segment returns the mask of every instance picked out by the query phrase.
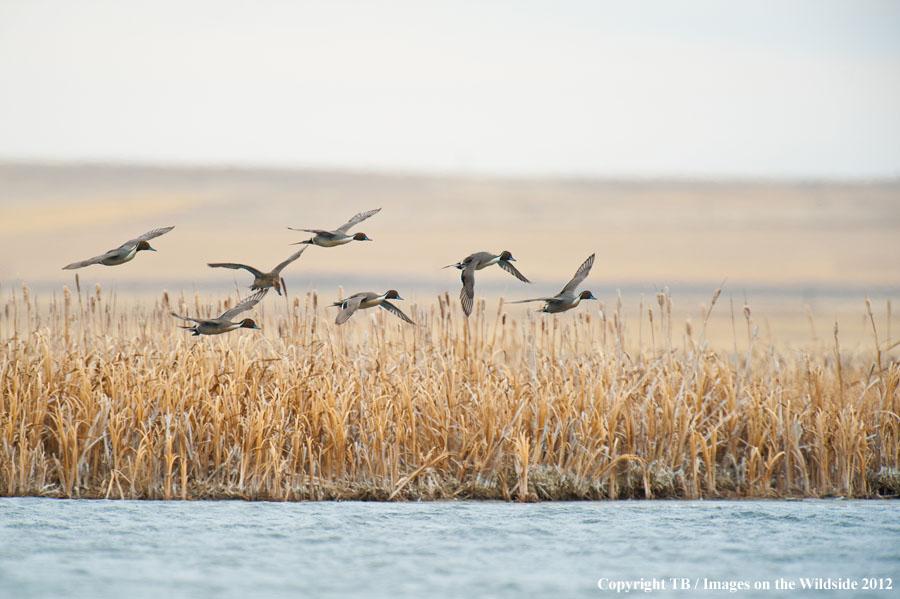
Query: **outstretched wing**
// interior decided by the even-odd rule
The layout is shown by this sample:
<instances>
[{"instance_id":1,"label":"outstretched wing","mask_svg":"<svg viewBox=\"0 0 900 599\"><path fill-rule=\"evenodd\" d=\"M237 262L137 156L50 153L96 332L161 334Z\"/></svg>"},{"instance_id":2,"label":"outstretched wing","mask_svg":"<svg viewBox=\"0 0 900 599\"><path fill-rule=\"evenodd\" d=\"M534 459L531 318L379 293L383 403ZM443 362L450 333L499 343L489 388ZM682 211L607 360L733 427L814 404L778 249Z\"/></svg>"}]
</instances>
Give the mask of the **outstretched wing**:
<instances>
[{"instance_id":1,"label":"outstretched wing","mask_svg":"<svg viewBox=\"0 0 900 599\"><path fill-rule=\"evenodd\" d=\"M307 232L317 234L322 234L329 233L329 231L318 229L312 229L298 228L286 227L290 230Z\"/></svg>"},{"instance_id":2,"label":"outstretched wing","mask_svg":"<svg viewBox=\"0 0 900 599\"><path fill-rule=\"evenodd\" d=\"M187 321L198 323L201 323L205 321L202 319L197 319L183 316L173 312L170 312L170 315L177 318Z\"/></svg>"},{"instance_id":3,"label":"outstretched wing","mask_svg":"<svg viewBox=\"0 0 900 599\"><path fill-rule=\"evenodd\" d=\"M222 319L229 320L236 315L253 307L266 295L268 288L265 288L252 295L246 297L233 307L223 313L220 317Z\"/></svg>"},{"instance_id":4,"label":"outstretched wing","mask_svg":"<svg viewBox=\"0 0 900 599\"><path fill-rule=\"evenodd\" d=\"M532 299L517 300L519 301L504 302L509 304L524 303L529 302L542 301L546 302L551 301L556 298L530 298Z\"/></svg>"},{"instance_id":5,"label":"outstretched wing","mask_svg":"<svg viewBox=\"0 0 900 599\"><path fill-rule=\"evenodd\" d=\"M116 257L120 255L120 247L95 257L85 260L69 264L62 269L69 270L81 268L90 265L99 263L107 259Z\"/></svg>"},{"instance_id":6,"label":"outstretched wing","mask_svg":"<svg viewBox=\"0 0 900 599\"><path fill-rule=\"evenodd\" d=\"M467 316L471 315L474 301L474 281L475 261L470 261L463 270L461 274L462 288L460 292L460 299L464 314Z\"/></svg>"},{"instance_id":7,"label":"outstretched wing","mask_svg":"<svg viewBox=\"0 0 900 599\"><path fill-rule=\"evenodd\" d=\"M388 301L385 300L381 302L381 306L394 314L400 318L404 321L410 324L416 324L397 307Z\"/></svg>"},{"instance_id":8,"label":"outstretched wing","mask_svg":"<svg viewBox=\"0 0 900 599\"><path fill-rule=\"evenodd\" d=\"M293 254L288 258L279 264L273 269L273 273L278 274L288 265L300 257L307 248L309 246L306 246L301 249Z\"/></svg>"},{"instance_id":9,"label":"outstretched wing","mask_svg":"<svg viewBox=\"0 0 900 599\"><path fill-rule=\"evenodd\" d=\"M208 263L208 267L217 267L233 269L242 269L246 270L258 278L264 276L264 273L253 267L246 265L234 263Z\"/></svg>"},{"instance_id":10,"label":"outstretched wing","mask_svg":"<svg viewBox=\"0 0 900 599\"><path fill-rule=\"evenodd\" d=\"M351 227L367 219L380 211L382 209L380 208L355 214L347 223L336 229L336 232L347 233Z\"/></svg>"},{"instance_id":11,"label":"outstretched wing","mask_svg":"<svg viewBox=\"0 0 900 599\"><path fill-rule=\"evenodd\" d=\"M138 244L142 241L146 241L160 236L172 230L175 226L170 226L152 230L134 239L128 241L119 247L123 248L130 247Z\"/></svg>"},{"instance_id":12,"label":"outstretched wing","mask_svg":"<svg viewBox=\"0 0 900 599\"><path fill-rule=\"evenodd\" d=\"M574 293L575 289L581 284L588 275L593 265L595 254L591 254L578 268L574 276L565 286L560 293L560 295Z\"/></svg>"},{"instance_id":13,"label":"outstretched wing","mask_svg":"<svg viewBox=\"0 0 900 599\"><path fill-rule=\"evenodd\" d=\"M350 297L343 301L343 308L336 318L335 323L338 325L342 324L348 320L358 309L366 294L361 293Z\"/></svg>"},{"instance_id":14,"label":"outstretched wing","mask_svg":"<svg viewBox=\"0 0 900 599\"><path fill-rule=\"evenodd\" d=\"M501 260L497 263L501 268L513 275L521 281L528 283L530 283L530 281L510 263L505 260Z\"/></svg>"}]
</instances>

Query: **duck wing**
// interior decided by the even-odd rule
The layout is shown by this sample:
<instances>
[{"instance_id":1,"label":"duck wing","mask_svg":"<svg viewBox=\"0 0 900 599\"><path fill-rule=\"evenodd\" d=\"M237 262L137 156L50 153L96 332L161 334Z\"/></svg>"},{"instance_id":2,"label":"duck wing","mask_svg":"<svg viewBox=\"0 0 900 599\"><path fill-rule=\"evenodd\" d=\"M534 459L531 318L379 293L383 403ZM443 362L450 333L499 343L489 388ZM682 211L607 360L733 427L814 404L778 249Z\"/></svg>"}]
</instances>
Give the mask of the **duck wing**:
<instances>
[{"instance_id":1,"label":"duck wing","mask_svg":"<svg viewBox=\"0 0 900 599\"><path fill-rule=\"evenodd\" d=\"M152 230L136 238L130 240L123 244L119 249L123 249L130 248L138 244L142 241L146 241L160 236L172 230L175 226L170 226Z\"/></svg>"},{"instance_id":2,"label":"duck wing","mask_svg":"<svg viewBox=\"0 0 900 599\"><path fill-rule=\"evenodd\" d=\"M546 297L542 298L534 298L515 301L505 302L510 304L523 303L529 302L542 301L547 302L552 301L557 298L549 298Z\"/></svg>"},{"instance_id":3,"label":"duck wing","mask_svg":"<svg viewBox=\"0 0 900 599\"><path fill-rule=\"evenodd\" d=\"M471 315L474 301L474 274L476 263L475 261L469 261L465 268L463 269L461 274L462 288L460 292L460 299L464 314L467 316Z\"/></svg>"},{"instance_id":4,"label":"duck wing","mask_svg":"<svg viewBox=\"0 0 900 599\"><path fill-rule=\"evenodd\" d=\"M252 295L246 297L233 307L226 311L219 317L220 319L229 320L236 315L253 307L265 296L269 288L265 288Z\"/></svg>"},{"instance_id":5,"label":"duck wing","mask_svg":"<svg viewBox=\"0 0 900 599\"><path fill-rule=\"evenodd\" d=\"M186 321L198 323L199 324L208 321L205 319L197 319L184 316L178 314L174 312L170 312L171 317L172 316Z\"/></svg>"},{"instance_id":6,"label":"duck wing","mask_svg":"<svg viewBox=\"0 0 900 599\"><path fill-rule=\"evenodd\" d=\"M217 267L233 269L242 269L246 270L258 278L263 277L265 273L263 273L259 270L253 267L247 265L235 263L208 263L208 267Z\"/></svg>"},{"instance_id":7,"label":"duck wing","mask_svg":"<svg viewBox=\"0 0 900 599\"><path fill-rule=\"evenodd\" d=\"M335 324L340 325L347 321L357 310L362 301L366 298L366 293L358 293L342 301L343 308L336 318Z\"/></svg>"},{"instance_id":8,"label":"duck wing","mask_svg":"<svg viewBox=\"0 0 900 599\"><path fill-rule=\"evenodd\" d=\"M415 322L413 321L401 311L398 307L386 300L383 300L380 305L387 310L394 314L400 318L404 321L410 324L415 324Z\"/></svg>"},{"instance_id":9,"label":"duck wing","mask_svg":"<svg viewBox=\"0 0 900 599\"><path fill-rule=\"evenodd\" d=\"M273 273L277 275L288 265L300 257L307 248L309 246L306 246L301 249L293 254L285 260L279 264L273 269Z\"/></svg>"},{"instance_id":10,"label":"duck wing","mask_svg":"<svg viewBox=\"0 0 900 599\"><path fill-rule=\"evenodd\" d=\"M347 233L351 227L369 218L380 211L382 209L380 208L360 213L355 215L345 224L335 230L336 232Z\"/></svg>"},{"instance_id":11,"label":"duck wing","mask_svg":"<svg viewBox=\"0 0 900 599\"><path fill-rule=\"evenodd\" d=\"M325 230L319 229L310 229L300 228L286 227L290 230L307 232L317 234L326 234L333 232Z\"/></svg>"},{"instance_id":12,"label":"duck wing","mask_svg":"<svg viewBox=\"0 0 900 599\"><path fill-rule=\"evenodd\" d=\"M69 270L81 268L89 265L101 263L103 261L108 259L120 257L123 252L123 248L117 248L115 249L89 259L69 264L62 269L65 270Z\"/></svg>"},{"instance_id":13,"label":"duck wing","mask_svg":"<svg viewBox=\"0 0 900 599\"><path fill-rule=\"evenodd\" d=\"M509 262L505 260L501 260L497 263L502 269L508 272L514 276L521 281L528 283L531 282Z\"/></svg>"},{"instance_id":14,"label":"duck wing","mask_svg":"<svg viewBox=\"0 0 900 599\"><path fill-rule=\"evenodd\" d=\"M559 295L569 294L573 294L575 290L584 280L588 275L594 262L595 254L591 254L578 268L574 276L566 285L562 290Z\"/></svg>"}]
</instances>

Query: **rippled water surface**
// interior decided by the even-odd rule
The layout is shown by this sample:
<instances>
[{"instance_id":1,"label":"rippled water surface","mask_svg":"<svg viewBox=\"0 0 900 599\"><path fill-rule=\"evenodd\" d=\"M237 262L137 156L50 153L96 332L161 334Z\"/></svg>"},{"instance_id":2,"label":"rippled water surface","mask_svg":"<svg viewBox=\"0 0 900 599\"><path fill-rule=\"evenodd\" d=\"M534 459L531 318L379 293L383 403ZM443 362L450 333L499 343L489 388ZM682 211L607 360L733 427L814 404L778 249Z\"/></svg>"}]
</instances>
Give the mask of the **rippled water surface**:
<instances>
[{"instance_id":1,"label":"rippled water surface","mask_svg":"<svg viewBox=\"0 0 900 599\"><path fill-rule=\"evenodd\" d=\"M900 597L900 503L888 501L596 502L525 504L478 502L398 503L312 503L103 501L0 498L0 597L623 597L612 588L629 580L666 587L640 596L669 597L718 596L759 597ZM801 578L822 584L858 584L856 591L803 591ZM796 590L774 590L779 581L796 584ZM703 586L729 585L736 590L703 590ZM871 579L884 590L861 590ZM691 590L673 589L673 577L682 585L691 585Z\"/></svg>"}]
</instances>

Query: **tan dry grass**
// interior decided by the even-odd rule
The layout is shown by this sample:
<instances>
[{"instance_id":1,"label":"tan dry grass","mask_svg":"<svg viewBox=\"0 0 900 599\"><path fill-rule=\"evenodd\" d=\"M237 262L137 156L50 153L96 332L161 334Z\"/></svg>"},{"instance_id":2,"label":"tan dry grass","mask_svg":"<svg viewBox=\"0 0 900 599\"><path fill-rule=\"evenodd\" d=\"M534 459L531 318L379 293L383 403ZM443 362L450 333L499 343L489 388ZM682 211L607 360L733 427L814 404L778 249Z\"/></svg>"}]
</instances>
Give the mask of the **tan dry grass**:
<instances>
[{"instance_id":1,"label":"tan dry grass","mask_svg":"<svg viewBox=\"0 0 900 599\"><path fill-rule=\"evenodd\" d=\"M500 308L489 314L481 301L471 319L463 319L455 300L445 295L432 305L409 309L419 326L408 326L381 310L358 314L344 327L335 327L313 293L292 299L270 297L255 311L265 331L243 331L214 338L193 338L175 327L168 310L215 314L225 305L202 305L199 298L160 298L151 306L122 309L98 287L92 293L68 292L41 307L25 288L4 306L0 319L0 489L2 495L171 499L236 498L276 500L493 498L520 501L633 497L897 496L900 465L900 368L891 339L874 339L872 352L843 353L838 330L832 347L818 353L786 352L760 344L749 307L740 318L740 354L709 351L704 322L685 326L672 322L670 297L662 293L642 324L645 347L628 346L623 305L601 318L583 313L513 319Z\"/></svg>"}]
</instances>

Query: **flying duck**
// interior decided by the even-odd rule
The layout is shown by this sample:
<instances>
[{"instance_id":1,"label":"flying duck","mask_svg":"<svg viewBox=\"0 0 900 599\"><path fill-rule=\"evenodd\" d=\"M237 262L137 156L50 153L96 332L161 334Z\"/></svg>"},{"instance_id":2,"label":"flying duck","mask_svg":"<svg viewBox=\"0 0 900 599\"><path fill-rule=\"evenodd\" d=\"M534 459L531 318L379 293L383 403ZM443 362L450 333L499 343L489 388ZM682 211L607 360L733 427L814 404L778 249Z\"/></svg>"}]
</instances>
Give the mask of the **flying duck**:
<instances>
[{"instance_id":1,"label":"flying duck","mask_svg":"<svg viewBox=\"0 0 900 599\"><path fill-rule=\"evenodd\" d=\"M129 240L117 248L110 250L105 253L83 261L72 263L62 268L65 270L69 270L81 268L94 264L100 264L108 266L120 265L133 259L138 251L146 250L157 251L148 244L148 240L158 237L172 230L174 226L161 228L152 230L134 239Z\"/></svg>"},{"instance_id":2,"label":"flying duck","mask_svg":"<svg viewBox=\"0 0 900 599\"><path fill-rule=\"evenodd\" d=\"M537 301L542 301L546 303L539 312L552 313L558 313L568 310L577 306L581 300L597 300L590 291L586 290L577 295L575 293L576 288L581 284L588 275L594 262L595 254L591 254L579 267L574 276L557 295L551 297L537 298L515 301L509 303L521 303Z\"/></svg>"},{"instance_id":3,"label":"flying duck","mask_svg":"<svg viewBox=\"0 0 900 599\"><path fill-rule=\"evenodd\" d=\"M257 290L266 289L272 287L280 295L282 295L281 291L280 274L285 267L300 257L307 247L303 247L275 267L271 272L265 273L257 269L247 265L235 263L208 263L208 267L219 267L233 269L243 269L253 274L255 278L253 283L250 287L251 290Z\"/></svg>"},{"instance_id":4,"label":"flying duck","mask_svg":"<svg viewBox=\"0 0 900 599\"><path fill-rule=\"evenodd\" d=\"M531 282L510 263L516 260L509 251L504 250L500 255L495 255L488 252L478 252L470 255L460 262L443 267L444 268L454 267L462 271L461 278L463 286L460 292L460 299L463 310L466 316L470 315L473 307L474 299L474 270L480 270L491 265L496 264L523 282L529 283Z\"/></svg>"},{"instance_id":5,"label":"flying duck","mask_svg":"<svg viewBox=\"0 0 900 599\"><path fill-rule=\"evenodd\" d=\"M334 247L348 243L353 240L360 241L372 241L364 233L360 232L353 235L348 234L349 229L355 225L369 218L380 211L381 208L380 208L356 214L346 223L333 231L322 230L318 229L305 229L288 227L288 229L298 231L303 231L316 234L311 238L294 244L313 244L322 247Z\"/></svg>"},{"instance_id":6,"label":"flying duck","mask_svg":"<svg viewBox=\"0 0 900 599\"><path fill-rule=\"evenodd\" d=\"M371 292L360 292L333 303L332 306L338 306L342 308L341 312L337 316L335 322L338 325L342 324L348 320L358 309L365 309L379 306L391 312L409 324L416 324L398 308L387 300L392 299L402 300L397 291L392 289L381 295Z\"/></svg>"},{"instance_id":7,"label":"flying duck","mask_svg":"<svg viewBox=\"0 0 900 599\"><path fill-rule=\"evenodd\" d=\"M214 335L228 332L240 328L260 329L253 320L248 318L237 322L231 322L231 318L257 304L266 294L269 289L265 288L250 296L246 297L233 307L221 314L218 318L210 319L198 319L182 316L171 311L171 315L183 320L196 323L197 324L187 326L180 327L192 331L194 336L203 335Z\"/></svg>"}]
</instances>

